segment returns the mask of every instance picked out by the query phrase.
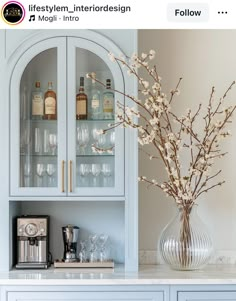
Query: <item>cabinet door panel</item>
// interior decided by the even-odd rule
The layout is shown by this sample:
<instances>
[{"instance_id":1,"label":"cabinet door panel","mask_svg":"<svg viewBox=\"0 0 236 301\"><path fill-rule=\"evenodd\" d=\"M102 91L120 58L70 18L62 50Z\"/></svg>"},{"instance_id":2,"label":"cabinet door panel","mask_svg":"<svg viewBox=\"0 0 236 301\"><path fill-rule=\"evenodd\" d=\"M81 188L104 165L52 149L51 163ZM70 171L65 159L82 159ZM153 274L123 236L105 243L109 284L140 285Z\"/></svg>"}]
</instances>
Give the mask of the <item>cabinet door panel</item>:
<instances>
[{"instance_id":1,"label":"cabinet door panel","mask_svg":"<svg viewBox=\"0 0 236 301\"><path fill-rule=\"evenodd\" d=\"M221 291L213 292L205 291L199 292L193 291L191 292L178 292L178 301L228 301L230 300L235 301L236 299L236 292L234 291L231 292L227 291Z\"/></svg>"},{"instance_id":2,"label":"cabinet door panel","mask_svg":"<svg viewBox=\"0 0 236 301\"><path fill-rule=\"evenodd\" d=\"M108 51L102 46L92 41L78 38L68 38L68 72L68 159L70 163L69 180L69 195L74 196L124 196L124 129L120 128L116 128L108 131L105 135L98 135L101 130L109 128L109 125L115 123L116 99L124 104L124 99L123 95L114 94L112 89L104 90L103 85L97 83L93 84L91 80L85 77L87 73L95 72L98 80L105 84L106 79L111 79L112 87L119 91L124 91L124 83L121 69L118 64L110 61L108 55ZM87 115L86 119L76 120L76 112L78 108L76 101L79 94L80 82L80 77L84 77L85 89L85 93L87 96ZM104 104L108 92L111 92L111 108L107 109ZM108 110L112 112L107 115Z\"/></svg>"},{"instance_id":3,"label":"cabinet door panel","mask_svg":"<svg viewBox=\"0 0 236 301\"><path fill-rule=\"evenodd\" d=\"M7 301L35 301L33 300L42 301L48 300L53 301L85 301L164 301L164 296L162 292L9 292L7 296Z\"/></svg>"},{"instance_id":4,"label":"cabinet door panel","mask_svg":"<svg viewBox=\"0 0 236 301\"><path fill-rule=\"evenodd\" d=\"M66 96L66 38L56 38L37 43L22 54L15 66L13 70L10 85L10 112L11 116L10 123L10 143L11 151L10 170L11 174L10 189L12 196L54 196L66 194L61 191L66 191L66 187L62 188L64 180L62 177L62 161L66 159L66 131L65 127L66 117L66 104L65 100ZM42 107L45 112L44 99L44 94L48 87L48 82L53 82L53 89L56 93L57 102L54 108L57 113L56 120L45 120L41 112ZM36 81L40 82L40 91L36 92L34 86ZM33 105L32 97L35 100Z\"/></svg>"}]
</instances>

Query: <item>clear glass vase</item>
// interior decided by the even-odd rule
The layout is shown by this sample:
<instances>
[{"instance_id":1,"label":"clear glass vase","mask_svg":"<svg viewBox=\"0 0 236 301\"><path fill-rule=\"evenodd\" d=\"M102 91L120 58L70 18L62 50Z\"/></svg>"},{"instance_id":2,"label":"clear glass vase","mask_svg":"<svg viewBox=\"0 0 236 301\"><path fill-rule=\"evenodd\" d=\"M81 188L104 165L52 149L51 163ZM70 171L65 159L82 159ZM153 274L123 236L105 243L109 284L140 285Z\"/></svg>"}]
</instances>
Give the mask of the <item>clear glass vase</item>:
<instances>
[{"instance_id":1,"label":"clear glass vase","mask_svg":"<svg viewBox=\"0 0 236 301\"><path fill-rule=\"evenodd\" d=\"M177 214L175 217L162 231L159 241L159 249L163 259L172 269L179 270L194 270L202 267L209 262L213 251L213 246L211 238L206 227L198 216L196 205L191 208L179 208Z\"/></svg>"}]
</instances>

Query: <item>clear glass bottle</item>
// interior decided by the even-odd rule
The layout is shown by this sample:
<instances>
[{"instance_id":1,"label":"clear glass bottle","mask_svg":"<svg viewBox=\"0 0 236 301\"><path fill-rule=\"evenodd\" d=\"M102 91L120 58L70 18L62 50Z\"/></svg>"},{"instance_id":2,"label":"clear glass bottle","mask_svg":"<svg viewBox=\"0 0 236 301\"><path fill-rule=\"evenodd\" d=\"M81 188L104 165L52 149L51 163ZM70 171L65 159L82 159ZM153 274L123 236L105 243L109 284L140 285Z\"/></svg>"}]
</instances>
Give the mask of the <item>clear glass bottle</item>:
<instances>
[{"instance_id":1,"label":"clear glass bottle","mask_svg":"<svg viewBox=\"0 0 236 301\"><path fill-rule=\"evenodd\" d=\"M108 79L106 81L106 89L104 93L103 94L103 118L106 119L113 119L114 117L114 94L111 90L111 81L112 80Z\"/></svg>"},{"instance_id":2,"label":"clear glass bottle","mask_svg":"<svg viewBox=\"0 0 236 301\"><path fill-rule=\"evenodd\" d=\"M56 94L53 88L52 82L48 82L48 89L45 93L44 98L44 119L51 120L56 120L57 118L57 103Z\"/></svg>"},{"instance_id":3,"label":"clear glass bottle","mask_svg":"<svg viewBox=\"0 0 236 301\"><path fill-rule=\"evenodd\" d=\"M101 119L102 117L102 112L101 95L101 91L97 84L95 80L96 78L96 74L94 73L92 73L92 82L90 94L90 109L91 119Z\"/></svg>"},{"instance_id":4,"label":"clear glass bottle","mask_svg":"<svg viewBox=\"0 0 236 301\"><path fill-rule=\"evenodd\" d=\"M33 92L32 93L32 115L31 113L32 119L43 119L44 113L44 96L42 90L41 92L40 83L41 82L37 81L35 83L35 88Z\"/></svg>"},{"instance_id":5,"label":"clear glass bottle","mask_svg":"<svg viewBox=\"0 0 236 301\"><path fill-rule=\"evenodd\" d=\"M83 120L87 119L88 113L88 100L87 96L84 91L84 77L80 77L80 85L79 92L76 96L76 119L79 120Z\"/></svg>"}]
</instances>

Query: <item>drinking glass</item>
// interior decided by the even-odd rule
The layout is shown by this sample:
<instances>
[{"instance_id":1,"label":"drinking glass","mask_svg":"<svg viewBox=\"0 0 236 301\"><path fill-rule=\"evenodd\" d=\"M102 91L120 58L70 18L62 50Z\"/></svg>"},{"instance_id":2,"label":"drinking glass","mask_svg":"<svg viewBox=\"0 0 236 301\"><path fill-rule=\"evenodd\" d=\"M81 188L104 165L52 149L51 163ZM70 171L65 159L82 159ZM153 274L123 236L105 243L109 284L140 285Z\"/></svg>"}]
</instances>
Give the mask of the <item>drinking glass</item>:
<instances>
[{"instance_id":1,"label":"drinking glass","mask_svg":"<svg viewBox=\"0 0 236 301\"><path fill-rule=\"evenodd\" d=\"M107 163L103 163L102 165L102 169L101 171L103 175L103 186L105 187L110 186L110 178L112 174L112 171L111 164Z\"/></svg>"},{"instance_id":2,"label":"drinking glass","mask_svg":"<svg viewBox=\"0 0 236 301\"><path fill-rule=\"evenodd\" d=\"M56 171L56 165L51 163L48 163L46 168L46 172L49 178L48 185L50 187L54 187L55 185L55 179L54 175Z\"/></svg>"},{"instance_id":3,"label":"drinking glass","mask_svg":"<svg viewBox=\"0 0 236 301\"><path fill-rule=\"evenodd\" d=\"M32 169L30 161L29 162L28 158L24 164L24 187L30 187L31 185L30 186L30 181L32 173Z\"/></svg>"},{"instance_id":4,"label":"drinking glass","mask_svg":"<svg viewBox=\"0 0 236 301\"><path fill-rule=\"evenodd\" d=\"M107 143L106 138L106 134L100 134L98 137L96 144L96 146L100 149L105 149L106 141Z\"/></svg>"},{"instance_id":5,"label":"drinking glass","mask_svg":"<svg viewBox=\"0 0 236 301\"><path fill-rule=\"evenodd\" d=\"M79 154L84 155L85 153L85 149L88 144L89 140L89 130L87 126L85 125L81 125L81 126L77 128L77 138Z\"/></svg>"},{"instance_id":6,"label":"drinking glass","mask_svg":"<svg viewBox=\"0 0 236 301\"><path fill-rule=\"evenodd\" d=\"M23 142L23 146L24 152L25 154L29 154L31 149L31 138L32 140L31 133L31 128L28 126L24 128L23 133L23 138L22 136Z\"/></svg>"},{"instance_id":7,"label":"drinking glass","mask_svg":"<svg viewBox=\"0 0 236 301\"><path fill-rule=\"evenodd\" d=\"M43 187L43 178L45 174L46 171L45 166L44 164L40 163L39 162L36 166L37 182L37 187Z\"/></svg>"},{"instance_id":8,"label":"drinking glass","mask_svg":"<svg viewBox=\"0 0 236 301\"><path fill-rule=\"evenodd\" d=\"M43 133L43 150L46 155L49 151L49 130L45 129Z\"/></svg>"},{"instance_id":9,"label":"drinking glass","mask_svg":"<svg viewBox=\"0 0 236 301\"><path fill-rule=\"evenodd\" d=\"M93 176L93 186L98 186L99 182L98 184L98 179L101 172L101 165L96 163L95 163L91 165L91 172Z\"/></svg>"},{"instance_id":10,"label":"drinking glass","mask_svg":"<svg viewBox=\"0 0 236 301\"><path fill-rule=\"evenodd\" d=\"M81 240L83 241L80 241L80 245L79 260L81 262L86 262L86 256L87 242L85 240Z\"/></svg>"},{"instance_id":11,"label":"drinking glass","mask_svg":"<svg viewBox=\"0 0 236 301\"><path fill-rule=\"evenodd\" d=\"M97 234L93 234L89 236L90 247L89 256L89 261L91 262L95 262L96 260L96 255L97 245L97 241L98 237Z\"/></svg>"},{"instance_id":12,"label":"drinking glass","mask_svg":"<svg viewBox=\"0 0 236 301\"><path fill-rule=\"evenodd\" d=\"M82 186L88 186L88 178L90 171L90 164L83 163L79 165L79 173L81 178Z\"/></svg>"},{"instance_id":13,"label":"drinking glass","mask_svg":"<svg viewBox=\"0 0 236 301\"><path fill-rule=\"evenodd\" d=\"M100 234L102 235L99 235L98 239L99 255L99 261L103 262L107 259L106 256L106 246L108 238L108 235L104 234Z\"/></svg>"},{"instance_id":14,"label":"drinking glass","mask_svg":"<svg viewBox=\"0 0 236 301\"><path fill-rule=\"evenodd\" d=\"M115 131L112 131L110 134L110 144L113 149L115 145Z\"/></svg>"},{"instance_id":15,"label":"drinking glass","mask_svg":"<svg viewBox=\"0 0 236 301\"><path fill-rule=\"evenodd\" d=\"M35 128L34 141L34 149L35 153L41 153L42 149L42 147L41 132L39 128Z\"/></svg>"},{"instance_id":16,"label":"drinking glass","mask_svg":"<svg viewBox=\"0 0 236 301\"><path fill-rule=\"evenodd\" d=\"M49 134L48 138L49 140L49 146L52 152L53 157L55 154L56 156L57 141L57 135L55 134Z\"/></svg>"}]
</instances>

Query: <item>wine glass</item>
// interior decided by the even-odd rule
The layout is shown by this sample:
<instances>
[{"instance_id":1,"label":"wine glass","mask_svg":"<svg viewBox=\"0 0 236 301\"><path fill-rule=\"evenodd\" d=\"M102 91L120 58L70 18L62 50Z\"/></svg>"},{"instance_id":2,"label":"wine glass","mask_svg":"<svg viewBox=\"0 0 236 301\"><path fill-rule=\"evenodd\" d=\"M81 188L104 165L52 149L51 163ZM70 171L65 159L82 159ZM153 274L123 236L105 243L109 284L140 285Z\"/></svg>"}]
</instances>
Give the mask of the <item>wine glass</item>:
<instances>
[{"instance_id":1,"label":"wine glass","mask_svg":"<svg viewBox=\"0 0 236 301\"><path fill-rule=\"evenodd\" d=\"M57 136L56 134L52 134L52 133L48 135L49 142L49 146L52 151L52 154L53 156L56 155L57 141Z\"/></svg>"},{"instance_id":2,"label":"wine glass","mask_svg":"<svg viewBox=\"0 0 236 301\"><path fill-rule=\"evenodd\" d=\"M48 186L51 187L51 186L55 186L55 179L53 175L55 174L56 170L56 165L51 163L48 163L46 168L46 172L49 178Z\"/></svg>"},{"instance_id":3,"label":"wine glass","mask_svg":"<svg viewBox=\"0 0 236 301\"><path fill-rule=\"evenodd\" d=\"M29 160L25 160L27 161L24 164L24 187L30 187L30 180L32 173L32 169L31 164Z\"/></svg>"},{"instance_id":4,"label":"wine glass","mask_svg":"<svg viewBox=\"0 0 236 301\"><path fill-rule=\"evenodd\" d=\"M45 166L44 164L40 163L39 162L36 166L37 181L37 185L38 187L42 187L43 185L43 178L45 174L46 171Z\"/></svg>"},{"instance_id":5,"label":"wine glass","mask_svg":"<svg viewBox=\"0 0 236 301\"><path fill-rule=\"evenodd\" d=\"M90 164L82 163L79 166L79 172L82 182L83 185L81 186L86 186L87 183L90 170Z\"/></svg>"},{"instance_id":6,"label":"wine glass","mask_svg":"<svg viewBox=\"0 0 236 301\"><path fill-rule=\"evenodd\" d=\"M97 241L98 237L97 234L93 234L89 236L90 247L89 260L91 262L95 262L96 260L96 255L97 245Z\"/></svg>"},{"instance_id":7,"label":"wine glass","mask_svg":"<svg viewBox=\"0 0 236 301\"><path fill-rule=\"evenodd\" d=\"M112 172L111 164L107 163L103 163L102 165L102 169L101 171L103 175L103 183L105 187L108 186L109 186L109 180L111 176Z\"/></svg>"},{"instance_id":8,"label":"wine glass","mask_svg":"<svg viewBox=\"0 0 236 301\"><path fill-rule=\"evenodd\" d=\"M101 172L101 165L96 163L93 163L91 166L91 172L93 176L93 186L97 186L98 184L98 178Z\"/></svg>"},{"instance_id":9,"label":"wine glass","mask_svg":"<svg viewBox=\"0 0 236 301\"><path fill-rule=\"evenodd\" d=\"M104 234L100 234L102 235L99 235L98 239L99 253L99 261L104 262L106 258L105 254L107 241L108 239L108 235Z\"/></svg>"},{"instance_id":10,"label":"wine glass","mask_svg":"<svg viewBox=\"0 0 236 301\"><path fill-rule=\"evenodd\" d=\"M89 141L89 130L87 126L85 125L83 125L77 128L77 138L79 150L79 154L84 155L85 153L85 149Z\"/></svg>"},{"instance_id":11,"label":"wine glass","mask_svg":"<svg viewBox=\"0 0 236 301\"><path fill-rule=\"evenodd\" d=\"M96 144L96 146L100 149L104 149L106 144L106 135L104 134L100 134L98 137Z\"/></svg>"}]
</instances>

